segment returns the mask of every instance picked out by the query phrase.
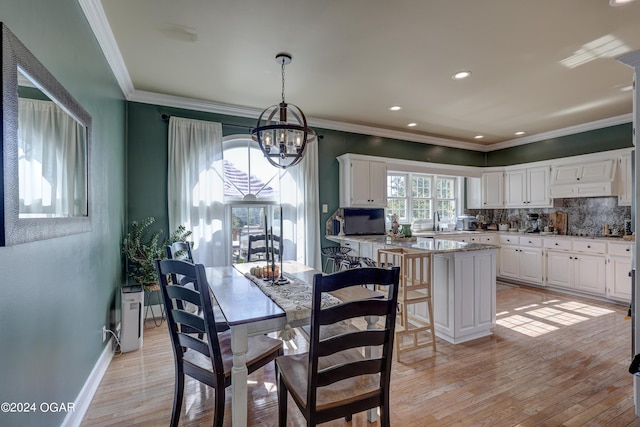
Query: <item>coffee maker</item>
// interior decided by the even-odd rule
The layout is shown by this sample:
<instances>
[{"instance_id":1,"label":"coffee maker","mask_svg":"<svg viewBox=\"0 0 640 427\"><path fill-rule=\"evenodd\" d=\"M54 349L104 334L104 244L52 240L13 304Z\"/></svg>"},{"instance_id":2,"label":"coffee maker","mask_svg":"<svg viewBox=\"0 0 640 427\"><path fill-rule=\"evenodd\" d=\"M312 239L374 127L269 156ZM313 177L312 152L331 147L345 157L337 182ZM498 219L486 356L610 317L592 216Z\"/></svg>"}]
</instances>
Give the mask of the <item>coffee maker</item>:
<instances>
[{"instance_id":1,"label":"coffee maker","mask_svg":"<svg viewBox=\"0 0 640 427\"><path fill-rule=\"evenodd\" d=\"M531 214L527 214L527 226L526 233L538 233L540 232L539 227L539 214L533 213L529 213Z\"/></svg>"}]
</instances>

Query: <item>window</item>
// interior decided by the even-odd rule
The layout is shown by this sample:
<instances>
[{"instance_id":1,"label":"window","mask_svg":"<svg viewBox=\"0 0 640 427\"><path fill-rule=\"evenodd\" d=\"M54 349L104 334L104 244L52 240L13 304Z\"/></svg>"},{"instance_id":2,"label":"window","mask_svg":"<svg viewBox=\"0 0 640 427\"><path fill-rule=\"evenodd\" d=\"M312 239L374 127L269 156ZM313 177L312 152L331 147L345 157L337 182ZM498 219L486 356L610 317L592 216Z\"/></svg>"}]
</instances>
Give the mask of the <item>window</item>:
<instances>
[{"instance_id":1,"label":"window","mask_svg":"<svg viewBox=\"0 0 640 427\"><path fill-rule=\"evenodd\" d=\"M388 172L387 180L388 215L397 214L400 221L405 223L417 220L434 220L436 210L442 223L454 223L457 211L459 195L458 178L452 177L424 174L412 173Z\"/></svg>"},{"instance_id":2,"label":"window","mask_svg":"<svg viewBox=\"0 0 640 427\"><path fill-rule=\"evenodd\" d=\"M279 210L274 209L274 204L279 203L280 198L279 189L281 171L269 164L255 141L245 136L225 137L224 144L224 195L225 205L229 208L231 223L232 255L232 263L245 262L247 258L248 239L251 234L264 234L265 220L265 215L269 217L266 223L276 225L280 223L274 219ZM275 235L279 235L279 230L274 230Z\"/></svg>"}]
</instances>

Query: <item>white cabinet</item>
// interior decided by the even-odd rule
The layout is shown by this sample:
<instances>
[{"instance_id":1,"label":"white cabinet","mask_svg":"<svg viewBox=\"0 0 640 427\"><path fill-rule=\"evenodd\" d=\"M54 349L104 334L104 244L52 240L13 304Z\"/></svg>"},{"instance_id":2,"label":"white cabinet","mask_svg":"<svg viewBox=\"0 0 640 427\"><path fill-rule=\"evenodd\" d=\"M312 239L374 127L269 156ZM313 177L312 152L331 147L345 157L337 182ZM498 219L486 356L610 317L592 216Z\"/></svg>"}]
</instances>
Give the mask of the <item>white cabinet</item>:
<instances>
[{"instance_id":1,"label":"white cabinet","mask_svg":"<svg viewBox=\"0 0 640 427\"><path fill-rule=\"evenodd\" d=\"M606 251L606 242L590 240L575 240L571 243L574 250L558 251L554 249L547 252L547 284L550 285L598 295L605 295L605 279L606 259L604 255ZM552 246L545 242L545 247Z\"/></svg>"},{"instance_id":2,"label":"white cabinet","mask_svg":"<svg viewBox=\"0 0 640 427\"><path fill-rule=\"evenodd\" d=\"M505 171L505 207L548 207L552 206L552 201L549 195L549 181L550 167L542 166L544 167L525 168Z\"/></svg>"},{"instance_id":3,"label":"white cabinet","mask_svg":"<svg viewBox=\"0 0 640 427\"><path fill-rule=\"evenodd\" d=\"M387 197L386 193L387 187L387 165L383 162L373 161L358 159L353 159L347 154L338 157L340 168L340 207L386 207L387 203Z\"/></svg>"},{"instance_id":4,"label":"white cabinet","mask_svg":"<svg viewBox=\"0 0 640 427\"><path fill-rule=\"evenodd\" d=\"M538 237L528 236L500 236L501 249L499 253L500 260L499 264L499 276L509 278L520 280L541 285L543 282L543 270L542 239Z\"/></svg>"},{"instance_id":5,"label":"white cabinet","mask_svg":"<svg viewBox=\"0 0 640 427\"><path fill-rule=\"evenodd\" d=\"M495 249L488 250L437 254L433 254L433 301L435 330L438 337L454 344L463 342L490 335L496 324Z\"/></svg>"},{"instance_id":6,"label":"white cabinet","mask_svg":"<svg viewBox=\"0 0 640 427\"><path fill-rule=\"evenodd\" d=\"M618 162L618 206L631 206L632 194L632 190L631 159L631 153L621 156Z\"/></svg>"},{"instance_id":7,"label":"white cabinet","mask_svg":"<svg viewBox=\"0 0 640 427\"><path fill-rule=\"evenodd\" d=\"M630 274L631 270L631 243L615 242L610 242L609 246L606 269L606 297L628 303L631 301L632 286Z\"/></svg>"},{"instance_id":8,"label":"white cabinet","mask_svg":"<svg viewBox=\"0 0 640 427\"><path fill-rule=\"evenodd\" d=\"M552 169L550 189L550 195L552 198L575 197L596 197L613 196L617 195L615 184L615 175L617 162L612 159L598 161L584 164L576 164L556 166Z\"/></svg>"},{"instance_id":9,"label":"white cabinet","mask_svg":"<svg viewBox=\"0 0 640 427\"><path fill-rule=\"evenodd\" d=\"M482 209L482 179L478 178L468 177L466 180L466 209Z\"/></svg>"},{"instance_id":10,"label":"white cabinet","mask_svg":"<svg viewBox=\"0 0 640 427\"><path fill-rule=\"evenodd\" d=\"M493 171L491 172L483 172L482 177L482 187L481 191L482 199L482 208L500 208L504 207L504 171Z\"/></svg>"},{"instance_id":11,"label":"white cabinet","mask_svg":"<svg viewBox=\"0 0 640 427\"><path fill-rule=\"evenodd\" d=\"M348 254L348 255L353 256L360 256L360 243L357 241L345 240L341 242L341 245L350 248L351 250Z\"/></svg>"}]
</instances>

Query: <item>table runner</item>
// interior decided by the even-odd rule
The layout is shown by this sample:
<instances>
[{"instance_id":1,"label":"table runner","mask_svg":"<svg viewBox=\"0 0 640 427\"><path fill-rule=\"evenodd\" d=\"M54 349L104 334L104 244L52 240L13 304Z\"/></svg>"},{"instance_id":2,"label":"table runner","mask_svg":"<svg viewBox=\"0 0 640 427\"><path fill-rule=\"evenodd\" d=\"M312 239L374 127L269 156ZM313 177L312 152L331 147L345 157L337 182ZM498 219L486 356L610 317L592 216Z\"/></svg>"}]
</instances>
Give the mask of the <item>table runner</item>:
<instances>
[{"instance_id":1,"label":"table runner","mask_svg":"<svg viewBox=\"0 0 640 427\"><path fill-rule=\"evenodd\" d=\"M303 319L307 319L311 317L312 295L312 285L286 272L282 275L291 282L283 285L276 285L248 273L244 276L253 282L286 313L287 323L284 330L280 334L281 338L285 340L290 340L295 336L295 332L290 324ZM327 293L323 293L321 300L321 308L327 308L341 303L340 300Z\"/></svg>"}]
</instances>

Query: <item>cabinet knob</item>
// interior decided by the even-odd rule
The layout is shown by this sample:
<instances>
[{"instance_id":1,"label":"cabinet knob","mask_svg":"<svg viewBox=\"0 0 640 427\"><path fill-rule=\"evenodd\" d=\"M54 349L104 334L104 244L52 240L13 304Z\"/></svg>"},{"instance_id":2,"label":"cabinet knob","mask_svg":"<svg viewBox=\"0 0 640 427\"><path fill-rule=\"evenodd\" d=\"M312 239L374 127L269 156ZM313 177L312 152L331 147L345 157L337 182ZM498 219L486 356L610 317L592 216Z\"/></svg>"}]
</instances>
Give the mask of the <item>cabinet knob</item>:
<instances>
[{"instance_id":1,"label":"cabinet knob","mask_svg":"<svg viewBox=\"0 0 640 427\"><path fill-rule=\"evenodd\" d=\"M555 245L558 246L559 245L556 241Z\"/></svg>"},{"instance_id":2,"label":"cabinet knob","mask_svg":"<svg viewBox=\"0 0 640 427\"><path fill-rule=\"evenodd\" d=\"M626 248L625 251L628 252L631 250L628 248Z\"/></svg>"},{"instance_id":3,"label":"cabinet knob","mask_svg":"<svg viewBox=\"0 0 640 427\"><path fill-rule=\"evenodd\" d=\"M587 245L587 248L591 248L591 246L589 245Z\"/></svg>"},{"instance_id":4,"label":"cabinet knob","mask_svg":"<svg viewBox=\"0 0 640 427\"><path fill-rule=\"evenodd\" d=\"M572 257L568 258L571 260L574 258Z\"/></svg>"}]
</instances>

